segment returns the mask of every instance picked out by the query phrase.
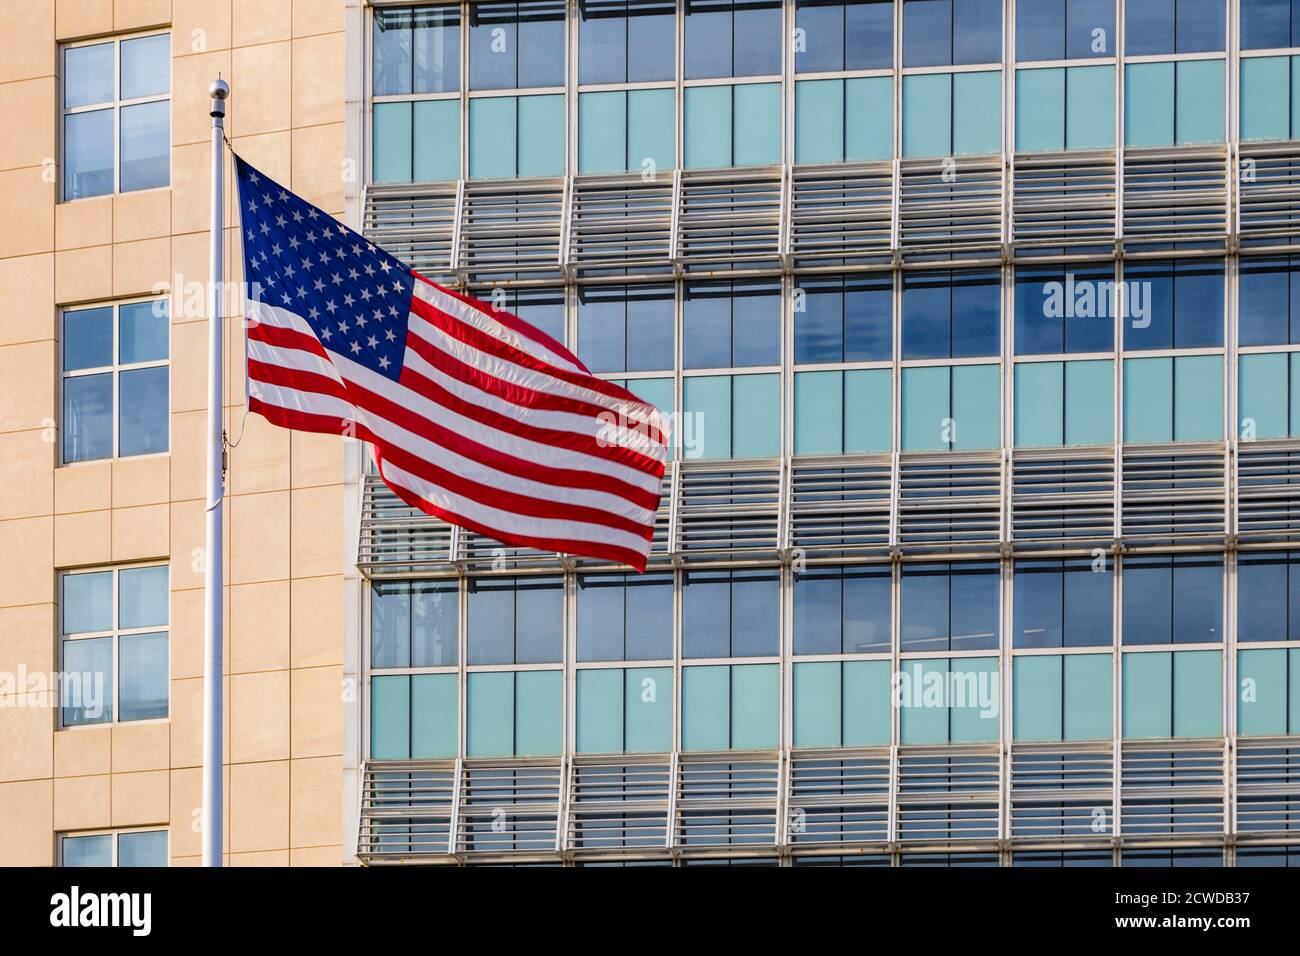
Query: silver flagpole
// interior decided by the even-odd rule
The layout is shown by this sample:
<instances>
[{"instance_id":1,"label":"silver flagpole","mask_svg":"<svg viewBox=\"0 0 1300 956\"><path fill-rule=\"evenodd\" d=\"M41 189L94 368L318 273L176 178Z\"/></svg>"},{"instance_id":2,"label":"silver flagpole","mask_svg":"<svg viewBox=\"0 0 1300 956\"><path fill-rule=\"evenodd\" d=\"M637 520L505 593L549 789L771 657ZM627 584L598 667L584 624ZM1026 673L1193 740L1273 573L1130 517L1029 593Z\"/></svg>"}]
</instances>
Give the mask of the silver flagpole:
<instances>
[{"instance_id":1,"label":"silver flagpole","mask_svg":"<svg viewBox=\"0 0 1300 956\"><path fill-rule=\"evenodd\" d=\"M204 692L202 798L202 866L221 867L223 860L223 512L224 479L222 286L223 282L223 148L225 103L230 86L219 78L210 85L212 128L212 155L210 225L208 400L208 425L204 613Z\"/></svg>"}]
</instances>

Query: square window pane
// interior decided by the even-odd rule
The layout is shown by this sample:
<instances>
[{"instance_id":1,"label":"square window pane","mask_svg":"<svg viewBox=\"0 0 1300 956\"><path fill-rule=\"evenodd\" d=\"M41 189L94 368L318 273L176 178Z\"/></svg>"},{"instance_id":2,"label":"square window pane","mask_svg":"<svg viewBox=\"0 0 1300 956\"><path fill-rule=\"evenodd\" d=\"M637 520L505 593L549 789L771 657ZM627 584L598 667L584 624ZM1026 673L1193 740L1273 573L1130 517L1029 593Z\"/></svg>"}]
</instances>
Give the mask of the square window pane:
<instances>
[{"instance_id":1,"label":"square window pane","mask_svg":"<svg viewBox=\"0 0 1300 956\"><path fill-rule=\"evenodd\" d=\"M119 638L119 668L120 674L119 719L124 721L167 717L169 680L168 657L168 636L165 632L148 634L126 635Z\"/></svg>"},{"instance_id":2,"label":"square window pane","mask_svg":"<svg viewBox=\"0 0 1300 956\"><path fill-rule=\"evenodd\" d=\"M796 12L796 24L802 44L796 47L796 72L829 72L844 70L845 46L844 40L845 20L845 6L840 3L828 3L815 0L799 0Z\"/></svg>"},{"instance_id":3,"label":"square window pane","mask_svg":"<svg viewBox=\"0 0 1300 956\"><path fill-rule=\"evenodd\" d=\"M124 364L152 361L165 360L169 353L169 312L167 299L159 299L154 301L123 304L118 308L119 338L119 363Z\"/></svg>"},{"instance_id":4,"label":"square window pane","mask_svg":"<svg viewBox=\"0 0 1300 956\"><path fill-rule=\"evenodd\" d=\"M997 63L1001 61L1002 14L1002 0L954 0L952 32L953 42L953 64L965 64Z\"/></svg>"},{"instance_id":5,"label":"square window pane","mask_svg":"<svg viewBox=\"0 0 1300 956\"><path fill-rule=\"evenodd\" d=\"M619 83L627 81L627 25L626 6L621 3L602 4L586 3L579 5L579 84Z\"/></svg>"},{"instance_id":6,"label":"square window pane","mask_svg":"<svg viewBox=\"0 0 1300 956\"><path fill-rule=\"evenodd\" d=\"M468 594L468 664L506 664L514 662L515 598L512 579L480 579L470 578Z\"/></svg>"},{"instance_id":7,"label":"square window pane","mask_svg":"<svg viewBox=\"0 0 1300 956\"><path fill-rule=\"evenodd\" d=\"M1016 59L1020 62L1063 59L1065 55L1065 36L1062 28L1065 21L1066 0L1019 0L1016 6Z\"/></svg>"},{"instance_id":8,"label":"square window pane","mask_svg":"<svg viewBox=\"0 0 1300 956\"><path fill-rule=\"evenodd\" d=\"M1131 56L1175 53L1175 0L1143 0L1125 5L1125 54Z\"/></svg>"},{"instance_id":9,"label":"square window pane","mask_svg":"<svg viewBox=\"0 0 1300 956\"><path fill-rule=\"evenodd\" d=\"M164 626L168 623L169 571L167 564L148 567L123 569L119 571L119 627L123 629Z\"/></svg>"},{"instance_id":10,"label":"square window pane","mask_svg":"<svg viewBox=\"0 0 1300 956\"><path fill-rule=\"evenodd\" d=\"M64 836L61 840L61 866L67 868L94 867L112 867L112 834L97 834L95 835L74 837Z\"/></svg>"},{"instance_id":11,"label":"square window pane","mask_svg":"<svg viewBox=\"0 0 1300 956\"><path fill-rule=\"evenodd\" d=\"M1246 49L1276 49L1291 46L1292 26L1291 0L1241 0L1241 48Z\"/></svg>"},{"instance_id":12,"label":"square window pane","mask_svg":"<svg viewBox=\"0 0 1300 956\"><path fill-rule=\"evenodd\" d=\"M561 661L563 650L563 621L562 616L563 592L560 580L552 578L520 578L516 593L516 640L515 663L552 663Z\"/></svg>"},{"instance_id":13,"label":"square window pane","mask_svg":"<svg viewBox=\"0 0 1300 956\"><path fill-rule=\"evenodd\" d=\"M113 637L63 641L60 700L63 726L111 722L113 718Z\"/></svg>"},{"instance_id":14,"label":"square window pane","mask_svg":"<svg viewBox=\"0 0 1300 956\"><path fill-rule=\"evenodd\" d=\"M733 26L734 48L734 59L733 76L747 76L773 75L781 73L781 56L780 45L782 12L780 3L736 5Z\"/></svg>"},{"instance_id":15,"label":"square window pane","mask_svg":"<svg viewBox=\"0 0 1300 956\"><path fill-rule=\"evenodd\" d=\"M636 39L627 46L627 81L632 82L645 82L671 80L676 76L676 20L673 3L664 0L656 2L633 2L629 4L628 34Z\"/></svg>"},{"instance_id":16,"label":"square window pane","mask_svg":"<svg viewBox=\"0 0 1300 956\"><path fill-rule=\"evenodd\" d=\"M687 80L731 76L733 59L733 18L730 0L692 0L686 4L684 22L684 75Z\"/></svg>"},{"instance_id":17,"label":"square window pane","mask_svg":"<svg viewBox=\"0 0 1300 956\"><path fill-rule=\"evenodd\" d=\"M564 86L565 80L565 28L564 5L556 0L519 3L519 54L518 81L521 88Z\"/></svg>"},{"instance_id":18,"label":"square window pane","mask_svg":"<svg viewBox=\"0 0 1300 956\"><path fill-rule=\"evenodd\" d=\"M87 105L109 102L115 99L114 43L108 42L99 44L64 48L64 107L69 109Z\"/></svg>"},{"instance_id":19,"label":"square window pane","mask_svg":"<svg viewBox=\"0 0 1300 956\"><path fill-rule=\"evenodd\" d=\"M903 36L903 67L952 65L952 0L906 0L904 7Z\"/></svg>"},{"instance_id":20,"label":"square window pane","mask_svg":"<svg viewBox=\"0 0 1300 956\"><path fill-rule=\"evenodd\" d=\"M1190 53L1223 51L1225 47L1226 14L1224 0L1177 0L1176 33L1176 47L1178 53Z\"/></svg>"},{"instance_id":21,"label":"square window pane","mask_svg":"<svg viewBox=\"0 0 1300 956\"><path fill-rule=\"evenodd\" d=\"M771 571L737 571L733 573L732 592L731 655L738 657L774 656L779 653L779 575Z\"/></svg>"},{"instance_id":22,"label":"square window pane","mask_svg":"<svg viewBox=\"0 0 1300 956\"><path fill-rule=\"evenodd\" d=\"M120 190L124 192L166 186L170 178L170 101L160 101L121 108L121 151Z\"/></svg>"},{"instance_id":23,"label":"square window pane","mask_svg":"<svg viewBox=\"0 0 1300 956\"><path fill-rule=\"evenodd\" d=\"M164 452L169 448L169 408L168 389L169 369L165 366L130 370L119 373L120 402L118 454L123 457Z\"/></svg>"},{"instance_id":24,"label":"square window pane","mask_svg":"<svg viewBox=\"0 0 1300 956\"><path fill-rule=\"evenodd\" d=\"M114 110L107 109L67 115L64 119L64 199L71 200L112 193L114 188Z\"/></svg>"},{"instance_id":25,"label":"square window pane","mask_svg":"<svg viewBox=\"0 0 1300 956\"><path fill-rule=\"evenodd\" d=\"M693 572L685 575L681 592L682 608L682 655L686 658L715 658L726 657L730 655L731 613L730 576L725 572Z\"/></svg>"},{"instance_id":26,"label":"square window pane","mask_svg":"<svg viewBox=\"0 0 1300 956\"><path fill-rule=\"evenodd\" d=\"M121 99L126 100L143 97L165 94L170 90L171 36L166 33L122 41L121 46Z\"/></svg>"},{"instance_id":27,"label":"square window pane","mask_svg":"<svg viewBox=\"0 0 1300 956\"><path fill-rule=\"evenodd\" d=\"M880 279L860 277L846 280L844 303L844 361L852 362L869 361L886 361L892 358L893 342L893 277Z\"/></svg>"},{"instance_id":28,"label":"square window pane","mask_svg":"<svg viewBox=\"0 0 1300 956\"><path fill-rule=\"evenodd\" d=\"M111 307L100 308L66 311L63 317L63 370L68 371L113 365L113 320Z\"/></svg>"},{"instance_id":29,"label":"square window pane","mask_svg":"<svg viewBox=\"0 0 1300 956\"><path fill-rule=\"evenodd\" d=\"M62 629L64 634L74 634L109 630L113 628L113 616L112 571L100 571L91 573L67 574L62 577L63 587Z\"/></svg>"},{"instance_id":30,"label":"square window pane","mask_svg":"<svg viewBox=\"0 0 1300 956\"><path fill-rule=\"evenodd\" d=\"M1063 575L1060 564L1055 562L1018 562L1015 567L1013 592L1014 598L1014 647L1019 648L1042 648L1063 646Z\"/></svg>"},{"instance_id":31,"label":"square window pane","mask_svg":"<svg viewBox=\"0 0 1300 956\"><path fill-rule=\"evenodd\" d=\"M453 92L459 90L460 54L460 11L454 6L428 8L418 8L413 11L412 33L414 74L412 86L415 93L432 93Z\"/></svg>"},{"instance_id":32,"label":"square window pane","mask_svg":"<svg viewBox=\"0 0 1300 956\"><path fill-rule=\"evenodd\" d=\"M843 581L840 569L820 570L814 572L795 575L793 592L794 612L793 653L800 655L840 653L842 644L843 596Z\"/></svg>"},{"instance_id":33,"label":"square window pane","mask_svg":"<svg viewBox=\"0 0 1300 956\"><path fill-rule=\"evenodd\" d=\"M517 4L512 3L477 3L470 6L470 90L509 89L517 86L517 55L518 33L516 19Z\"/></svg>"},{"instance_id":34,"label":"square window pane","mask_svg":"<svg viewBox=\"0 0 1300 956\"><path fill-rule=\"evenodd\" d=\"M846 70L887 69L893 66L893 43L894 5L892 0L868 0L864 2L850 2L845 5L845 66Z\"/></svg>"},{"instance_id":35,"label":"square window pane","mask_svg":"<svg viewBox=\"0 0 1300 956\"><path fill-rule=\"evenodd\" d=\"M404 582L373 583L371 591L371 638L370 667L378 669L411 666L409 637L410 615L410 585Z\"/></svg>"},{"instance_id":36,"label":"square window pane","mask_svg":"<svg viewBox=\"0 0 1300 956\"><path fill-rule=\"evenodd\" d=\"M891 644L891 626L892 571L886 566L882 569L845 568L843 584L843 653L880 653L889 651Z\"/></svg>"},{"instance_id":37,"label":"square window pane","mask_svg":"<svg viewBox=\"0 0 1300 956\"><path fill-rule=\"evenodd\" d=\"M620 296L611 296L606 290L599 287L579 287L579 314L578 353L584 363L595 373L626 371L626 304Z\"/></svg>"},{"instance_id":38,"label":"square window pane","mask_svg":"<svg viewBox=\"0 0 1300 956\"><path fill-rule=\"evenodd\" d=\"M454 584L416 584L411 595L411 666L449 666L457 663L458 622L458 586Z\"/></svg>"},{"instance_id":39,"label":"square window pane","mask_svg":"<svg viewBox=\"0 0 1300 956\"><path fill-rule=\"evenodd\" d=\"M1066 43L1066 57L1071 58L1081 58L1114 56L1116 23L1115 0L1067 0Z\"/></svg>"},{"instance_id":40,"label":"square window pane","mask_svg":"<svg viewBox=\"0 0 1300 956\"><path fill-rule=\"evenodd\" d=\"M631 287L627 304L627 370L632 372L667 370L673 368L674 291L671 287L659 288Z\"/></svg>"},{"instance_id":41,"label":"square window pane","mask_svg":"<svg viewBox=\"0 0 1300 956\"><path fill-rule=\"evenodd\" d=\"M412 92L412 11L396 9L392 10L375 9L372 36L372 91L375 96L406 94Z\"/></svg>"},{"instance_id":42,"label":"square window pane","mask_svg":"<svg viewBox=\"0 0 1300 956\"><path fill-rule=\"evenodd\" d=\"M905 567L901 580L900 603L900 650L905 651L936 651L949 649L949 574L947 565L913 565Z\"/></svg>"},{"instance_id":43,"label":"square window pane","mask_svg":"<svg viewBox=\"0 0 1300 956\"><path fill-rule=\"evenodd\" d=\"M167 831L160 830L134 833L123 833L118 835L118 867L164 867L168 866L167 843Z\"/></svg>"},{"instance_id":44,"label":"square window pane","mask_svg":"<svg viewBox=\"0 0 1300 956\"><path fill-rule=\"evenodd\" d=\"M673 621L673 578L671 574L628 575L625 597L627 619L625 656L627 660L663 660L672 657Z\"/></svg>"},{"instance_id":45,"label":"square window pane","mask_svg":"<svg viewBox=\"0 0 1300 956\"><path fill-rule=\"evenodd\" d=\"M579 661L611 661L623 659L626 614L625 609L625 575L601 576L588 575L579 577L577 592L577 652Z\"/></svg>"},{"instance_id":46,"label":"square window pane","mask_svg":"<svg viewBox=\"0 0 1300 956\"><path fill-rule=\"evenodd\" d=\"M112 373L94 374L63 379L63 458L66 463L113 457L113 420Z\"/></svg>"}]
</instances>

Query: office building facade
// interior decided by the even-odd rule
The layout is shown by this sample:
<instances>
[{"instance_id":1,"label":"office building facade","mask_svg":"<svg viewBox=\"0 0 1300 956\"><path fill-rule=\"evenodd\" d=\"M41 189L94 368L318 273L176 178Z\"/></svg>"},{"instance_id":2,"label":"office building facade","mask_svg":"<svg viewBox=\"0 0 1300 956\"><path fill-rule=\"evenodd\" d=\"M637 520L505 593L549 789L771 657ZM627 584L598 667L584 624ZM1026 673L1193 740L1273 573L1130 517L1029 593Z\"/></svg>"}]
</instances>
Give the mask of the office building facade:
<instances>
[{"instance_id":1,"label":"office building facade","mask_svg":"<svg viewBox=\"0 0 1300 956\"><path fill-rule=\"evenodd\" d=\"M0 115L24 117L0 158L0 219L0 280L17 317L0 327L0 674L88 674L89 697L0 685L0 863L196 863L198 838L208 83L219 71L232 83L228 132L240 155L430 277L506 307L564 342L589 366L672 416L674 449L646 574L582 558L514 549L413 512L387 491L356 442L280 431L242 412L241 329L230 323L227 621L227 849L229 863L672 865L1288 865L1300 857L1300 592L1295 373L1300 176L1300 3L1284 0L974 0L365 3L360 0L43 2L14 4L0 69Z\"/></svg>"}]
</instances>

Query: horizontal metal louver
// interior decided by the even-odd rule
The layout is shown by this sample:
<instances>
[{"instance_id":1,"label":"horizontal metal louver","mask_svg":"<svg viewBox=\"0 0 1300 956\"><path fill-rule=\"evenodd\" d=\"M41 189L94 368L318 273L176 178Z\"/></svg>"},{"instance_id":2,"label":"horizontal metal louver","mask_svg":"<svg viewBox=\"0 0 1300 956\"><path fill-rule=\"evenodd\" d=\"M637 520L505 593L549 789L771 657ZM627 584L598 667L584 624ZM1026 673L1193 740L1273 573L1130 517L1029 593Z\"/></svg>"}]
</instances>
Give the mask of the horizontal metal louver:
<instances>
[{"instance_id":1,"label":"horizontal metal louver","mask_svg":"<svg viewBox=\"0 0 1300 956\"><path fill-rule=\"evenodd\" d=\"M1228 231L1228 151L1225 146L1196 148L1129 149L1124 154L1123 220L1124 248L1130 251L1140 251L1145 247L1180 243L1183 247L1224 248Z\"/></svg>"},{"instance_id":2,"label":"horizontal metal louver","mask_svg":"<svg viewBox=\"0 0 1300 956\"><path fill-rule=\"evenodd\" d=\"M901 160L898 208L899 251L904 261L999 261L1003 243L1003 165L1000 157L961 157L947 160Z\"/></svg>"},{"instance_id":3,"label":"horizontal metal louver","mask_svg":"<svg viewBox=\"0 0 1300 956\"><path fill-rule=\"evenodd\" d=\"M452 540L453 536L451 526L407 505L376 475L366 475L363 481L361 515L357 557L357 564L361 572L372 575L382 573L401 574L413 572L445 572L453 568Z\"/></svg>"},{"instance_id":4,"label":"horizontal metal louver","mask_svg":"<svg viewBox=\"0 0 1300 956\"><path fill-rule=\"evenodd\" d=\"M790 754L787 808L787 838L789 843L799 846L835 845L846 846L883 842L888 839L890 795L892 784L890 751L887 747L868 750L795 750Z\"/></svg>"},{"instance_id":5,"label":"horizontal metal louver","mask_svg":"<svg viewBox=\"0 0 1300 956\"><path fill-rule=\"evenodd\" d=\"M747 268L770 268L778 264L782 209L782 173L780 167L680 172L674 259L686 273L707 272L719 266L730 272Z\"/></svg>"},{"instance_id":6,"label":"horizontal metal louver","mask_svg":"<svg viewBox=\"0 0 1300 956\"><path fill-rule=\"evenodd\" d=\"M1268 834L1285 834L1293 837L1300 836L1300 740L1295 737L1258 737L1238 740L1236 758L1236 831L1241 835L1262 836Z\"/></svg>"},{"instance_id":7,"label":"horizontal metal louver","mask_svg":"<svg viewBox=\"0 0 1300 956\"><path fill-rule=\"evenodd\" d=\"M779 763L777 755L763 752L730 754L683 754L678 758L675 785L674 843L684 847L771 847L777 844L779 785Z\"/></svg>"},{"instance_id":8,"label":"horizontal metal louver","mask_svg":"<svg viewBox=\"0 0 1300 956\"><path fill-rule=\"evenodd\" d=\"M1237 535L1243 539L1266 540L1290 540L1300 533L1300 448L1291 442L1279 441L1238 443L1236 511L1237 515Z\"/></svg>"},{"instance_id":9,"label":"horizontal metal louver","mask_svg":"<svg viewBox=\"0 0 1300 956\"><path fill-rule=\"evenodd\" d=\"M509 852L530 853L555 853L559 848L558 833L562 790L562 766L558 760L533 759L505 761L467 760L462 762L456 817L454 852L468 855Z\"/></svg>"},{"instance_id":10,"label":"horizontal metal louver","mask_svg":"<svg viewBox=\"0 0 1300 956\"><path fill-rule=\"evenodd\" d=\"M1225 532L1225 445L1181 443L1172 445L1128 446L1123 451L1122 533L1126 542L1155 545L1177 539L1221 539Z\"/></svg>"},{"instance_id":11,"label":"horizontal metal louver","mask_svg":"<svg viewBox=\"0 0 1300 956\"><path fill-rule=\"evenodd\" d=\"M397 859L430 856L444 856L451 852L451 833L459 779L457 766L455 761L417 762L373 762L365 768L362 784L361 810L358 834L358 856L366 862L384 862L385 858Z\"/></svg>"},{"instance_id":12,"label":"horizontal metal louver","mask_svg":"<svg viewBox=\"0 0 1300 956\"><path fill-rule=\"evenodd\" d=\"M868 164L840 164L820 166L797 166L793 168L789 228L789 254L799 269L856 264L889 263L892 256L894 163L884 162Z\"/></svg>"},{"instance_id":13,"label":"horizontal metal louver","mask_svg":"<svg viewBox=\"0 0 1300 956\"><path fill-rule=\"evenodd\" d=\"M1001 456L997 453L954 453L947 455L907 454L900 456L899 499L899 544L906 551L957 550L996 547L999 542L1001 518Z\"/></svg>"},{"instance_id":14,"label":"horizontal metal louver","mask_svg":"<svg viewBox=\"0 0 1300 956\"><path fill-rule=\"evenodd\" d=\"M949 843L961 841L997 841L999 834L1000 761L997 747L964 745L943 747L909 747L899 749L897 776L897 836L902 843Z\"/></svg>"},{"instance_id":15,"label":"horizontal metal louver","mask_svg":"<svg viewBox=\"0 0 1300 956\"><path fill-rule=\"evenodd\" d=\"M635 175L579 176L573 180L567 239L567 266L579 276L610 269L625 270L632 274L668 271L673 217L673 184L671 176L661 175L647 183Z\"/></svg>"},{"instance_id":16,"label":"horizontal metal louver","mask_svg":"<svg viewBox=\"0 0 1300 956\"><path fill-rule=\"evenodd\" d=\"M1058 744L1015 744L1010 750L1010 834L1013 839L1052 842L1093 840L1109 844L1114 832L1112 809L1114 777L1114 753L1107 742L1073 746Z\"/></svg>"},{"instance_id":17,"label":"horizontal metal louver","mask_svg":"<svg viewBox=\"0 0 1300 956\"><path fill-rule=\"evenodd\" d=\"M1201 741L1124 741L1121 754L1121 831L1125 837L1166 837L1186 834L1217 833L1224 830L1224 754L1222 740Z\"/></svg>"},{"instance_id":18,"label":"horizontal metal louver","mask_svg":"<svg viewBox=\"0 0 1300 956\"><path fill-rule=\"evenodd\" d=\"M477 283L524 278L561 278L561 237L565 199L565 183L558 179L521 179L504 181L467 181L465 187L456 263L458 273L466 282Z\"/></svg>"},{"instance_id":19,"label":"horizontal metal louver","mask_svg":"<svg viewBox=\"0 0 1300 956\"><path fill-rule=\"evenodd\" d=\"M1296 236L1300 236L1300 145L1294 142L1279 143L1246 143L1239 148L1238 191L1238 229L1242 248L1258 249L1272 247L1291 251Z\"/></svg>"},{"instance_id":20,"label":"horizontal metal louver","mask_svg":"<svg viewBox=\"0 0 1300 956\"><path fill-rule=\"evenodd\" d=\"M439 281L450 281L453 277L454 238L459 214L458 183L440 183L436 184L377 184L368 186L365 195L362 231L367 238L427 277Z\"/></svg>"},{"instance_id":21,"label":"horizontal metal louver","mask_svg":"<svg viewBox=\"0 0 1300 956\"><path fill-rule=\"evenodd\" d=\"M889 546L892 482L891 457L886 455L866 457L830 456L822 458L796 458L791 461L790 545L809 558L844 556L862 553L887 553Z\"/></svg>"},{"instance_id":22,"label":"horizontal metal louver","mask_svg":"<svg viewBox=\"0 0 1300 956\"><path fill-rule=\"evenodd\" d=\"M711 556L725 558L739 558L761 556L775 557L778 549L779 514L781 472L778 463L765 461L720 463L692 461L680 463L679 513L673 550L689 557Z\"/></svg>"},{"instance_id":23,"label":"horizontal metal louver","mask_svg":"<svg viewBox=\"0 0 1300 956\"><path fill-rule=\"evenodd\" d=\"M1012 241L1018 249L1052 249L1103 246L1115 242L1117 205L1116 158L1113 151L1074 151L1063 153L1036 153L1015 155L1012 162Z\"/></svg>"},{"instance_id":24,"label":"horizontal metal louver","mask_svg":"<svg viewBox=\"0 0 1300 956\"><path fill-rule=\"evenodd\" d=\"M668 754L637 756L577 756L572 759L564 830L566 848L576 851L594 851L631 848L664 849L669 847L669 822L673 788L672 762Z\"/></svg>"},{"instance_id":25,"label":"horizontal metal louver","mask_svg":"<svg viewBox=\"0 0 1300 956\"><path fill-rule=\"evenodd\" d=\"M1109 544L1114 539L1115 485L1114 455L1112 447L1086 449L1017 451L1012 452L1011 503L1011 536L1016 548L1049 550Z\"/></svg>"}]
</instances>

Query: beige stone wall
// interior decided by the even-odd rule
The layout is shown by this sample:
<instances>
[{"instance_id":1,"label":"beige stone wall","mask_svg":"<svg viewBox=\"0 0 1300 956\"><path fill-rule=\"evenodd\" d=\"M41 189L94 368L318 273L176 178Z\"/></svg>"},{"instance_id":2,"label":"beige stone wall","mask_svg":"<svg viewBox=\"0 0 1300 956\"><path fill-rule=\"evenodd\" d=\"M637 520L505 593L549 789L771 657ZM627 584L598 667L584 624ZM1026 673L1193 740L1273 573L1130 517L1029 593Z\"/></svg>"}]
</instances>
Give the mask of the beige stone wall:
<instances>
[{"instance_id":1,"label":"beige stone wall","mask_svg":"<svg viewBox=\"0 0 1300 956\"><path fill-rule=\"evenodd\" d=\"M61 730L52 706L0 706L0 865L51 865L58 831L167 824L173 864L196 864L201 843L192 823L200 800L202 573L194 552L202 547L207 322L176 298L172 317L170 454L59 467L53 425L58 420L57 321L59 307L148 294L163 284L206 282L209 214L208 84L219 71L232 85L227 132L241 155L310 201L341 217L344 207L344 0L0 0L0 345L0 672L51 670L56 666L55 590L58 570L133 561L171 560L171 703L169 720ZM243 440L231 454L226 517L226 850L230 864L336 864L342 859L343 456L341 439L285 432L243 412L242 329L231 322L228 338L227 428ZM173 36L171 188L61 203L48 164L57 157L57 43L168 25ZM239 250L228 227L228 262Z\"/></svg>"}]
</instances>

